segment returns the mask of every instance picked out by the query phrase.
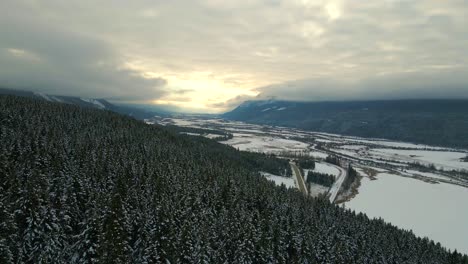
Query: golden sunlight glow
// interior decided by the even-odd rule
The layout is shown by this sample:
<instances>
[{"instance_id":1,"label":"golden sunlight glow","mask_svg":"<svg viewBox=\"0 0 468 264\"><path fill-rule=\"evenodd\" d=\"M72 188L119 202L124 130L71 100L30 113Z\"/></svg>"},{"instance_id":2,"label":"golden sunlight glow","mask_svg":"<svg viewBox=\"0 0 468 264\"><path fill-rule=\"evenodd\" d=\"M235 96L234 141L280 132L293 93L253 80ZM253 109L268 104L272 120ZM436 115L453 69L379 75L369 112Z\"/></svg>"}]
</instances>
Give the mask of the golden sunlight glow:
<instances>
[{"instance_id":1,"label":"golden sunlight glow","mask_svg":"<svg viewBox=\"0 0 468 264\"><path fill-rule=\"evenodd\" d=\"M234 73L217 73L210 71L197 71L181 73L179 72L170 72L166 70L155 71L153 70L147 70L148 66L143 66L137 63L126 63L125 67L140 72L141 76L148 79L162 77L168 82L165 88L167 93L160 98L150 102L159 105L174 105L185 109L189 109L196 111L212 112L212 113L225 111L226 107L222 103L238 96L255 96L259 93L252 89L260 86L268 84L259 82L251 76Z\"/></svg>"},{"instance_id":2,"label":"golden sunlight glow","mask_svg":"<svg viewBox=\"0 0 468 264\"><path fill-rule=\"evenodd\" d=\"M341 8L338 3L334 2L330 2L332 3L328 3L325 7L326 10L330 20L335 20L341 17L342 13Z\"/></svg>"}]
</instances>

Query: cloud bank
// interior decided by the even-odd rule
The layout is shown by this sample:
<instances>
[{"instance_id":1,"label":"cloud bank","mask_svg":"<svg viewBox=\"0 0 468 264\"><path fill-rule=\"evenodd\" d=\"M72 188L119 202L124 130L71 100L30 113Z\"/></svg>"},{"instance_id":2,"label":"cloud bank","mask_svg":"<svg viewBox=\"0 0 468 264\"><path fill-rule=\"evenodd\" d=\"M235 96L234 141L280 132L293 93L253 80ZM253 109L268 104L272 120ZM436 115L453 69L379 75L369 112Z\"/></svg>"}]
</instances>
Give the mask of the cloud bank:
<instances>
[{"instance_id":1,"label":"cloud bank","mask_svg":"<svg viewBox=\"0 0 468 264\"><path fill-rule=\"evenodd\" d=\"M331 80L326 78L316 79L307 79L276 84L258 88L259 95L251 98L256 100L269 99L276 99L300 101L332 101L355 100L369 100L422 99L468 99L468 87L465 80L468 75L468 71L450 71L446 72L429 73L425 72L414 72L377 76L354 81L347 81Z\"/></svg>"},{"instance_id":2,"label":"cloud bank","mask_svg":"<svg viewBox=\"0 0 468 264\"><path fill-rule=\"evenodd\" d=\"M145 100L162 96L165 92L162 88L167 82L162 78L145 78L140 72L123 67L120 55L112 45L95 35L82 31L74 31L62 25L57 25L35 16L31 16L16 4L10 4L2 3L0 22L0 69L0 86L44 92L55 94L105 98L113 100Z\"/></svg>"},{"instance_id":3,"label":"cloud bank","mask_svg":"<svg viewBox=\"0 0 468 264\"><path fill-rule=\"evenodd\" d=\"M114 100L171 105L191 111L206 112L218 112L225 111L244 99L273 97L292 100L332 100L465 97L468 92L468 6L464 0L392 0L370 1L331 0L222 0L164 1L160 0L114 1L5 0L0 3L0 86L35 90L52 93L106 98Z\"/></svg>"}]
</instances>

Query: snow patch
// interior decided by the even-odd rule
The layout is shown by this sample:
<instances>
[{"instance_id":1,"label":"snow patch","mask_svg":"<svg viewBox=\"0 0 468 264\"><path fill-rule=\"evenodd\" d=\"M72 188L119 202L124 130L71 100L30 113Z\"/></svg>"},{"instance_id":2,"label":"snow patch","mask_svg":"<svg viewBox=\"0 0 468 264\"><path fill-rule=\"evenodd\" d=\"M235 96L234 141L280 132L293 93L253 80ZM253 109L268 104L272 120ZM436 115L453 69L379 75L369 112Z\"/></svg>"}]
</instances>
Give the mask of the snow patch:
<instances>
[{"instance_id":1,"label":"snow patch","mask_svg":"<svg viewBox=\"0 0 468 264\"><path fill-rule=\"evenodd\" d=\"M261 175L265 177L269 180L275 182L276 186L280 186L284 184L287 188L295 188L296 186L294 179L291 177L284 177L264 172L260 172Z\"/></svg>"},{"instance_id":2,"label":"snow patch","mask_svg":"<svg viewBox=\"0 0 468 264\"><path fill-rule=\"evenodd\" d=\"M99 108L102 109L106 108L105 107L102 103L95 99L85 98L80 98L81 100L86 102L89 103L93 104Z\"/></svg>"},{"instance_id":3,"label":"snow patch","mask_svg":"<svg viewBox=\"0 0 468 264\"><path fill-rule=\"evenodd\" d=\"M263 136L251 135L249 136L235 137L229 140L221 142L224 144L227 144L237 148L240 150L246 151L268 153L279 153L283 151L304 151L308 149L309 144L299 141L269 136Z\"/></svg>"},{"instance_id":4,"label":"snow patch","mask_svg":"<svg viewBox=\"0 0 468 264\"><path fill-rule=\"evenodd\" d=\"M318 184L313 184L313 182L310 186L309 192L310 196L315 197L320 196L318 195L324 194L328 192L329 188Z\"/></svg>"},{"instance_id":5,"label":"snow patch","mask_svg":"<svg viewBox=\"0 0 468 264\"><path fill-rule=\"evenodd\" d=\"M38 92L34 92L34 94L41 97L47 101L51 102L53 101L48 95Z\"/></svg>"},{"instance_id":6,"label":"snow patch","mask_svg":"<svg viewBox=\"0 0 468 264\"><path fill-rule=\"evenodd\" d=\"M312 171L320 173L332 175L336 177L340 175L341 174L340 169L336 166L326 163L316 162L315 165L315 169Z\"/></svg>"}]
</instances>

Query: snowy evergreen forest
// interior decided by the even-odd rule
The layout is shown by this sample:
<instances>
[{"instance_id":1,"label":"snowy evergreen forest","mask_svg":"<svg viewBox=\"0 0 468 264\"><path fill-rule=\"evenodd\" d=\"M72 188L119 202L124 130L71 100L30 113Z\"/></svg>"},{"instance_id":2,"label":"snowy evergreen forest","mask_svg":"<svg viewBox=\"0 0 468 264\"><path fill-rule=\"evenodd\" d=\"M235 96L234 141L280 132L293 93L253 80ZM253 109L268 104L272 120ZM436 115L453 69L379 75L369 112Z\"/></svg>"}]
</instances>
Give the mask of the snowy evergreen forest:
<instances>
[{"instance_id":1,"label":"snowy evergreen forest","mask_svg":"<svg viewBox=\"0 0 468 264\"><path fill-rule=\"evenodd\" d=\"M275 160L268 162L251 162L235 149L204 138L179 135L162 127L155 126L107 111L12 96L0 96L0 263L425 263L468 263L468 257L445 249L439 244L390 225L381 220L369 220L364 214L358 214L329 203L326 199L306 197L296 190L278 186L259 175L262 166L281 168L285 165Z\"/></svg>"},{"instance_id":2,"label":"snowy evergreen forest","mask_svg":"<svg viewBox=\"0 0 468 264\"><path fill-rule=\"evenodd\" d=\"M316 172L312 171L308 171L307 176L306 183L310 186L311 183L313 183L321 185L327 187L331 187L335 181L335 177L332 175L321 173Z\"/></svg>"}]
</instances>

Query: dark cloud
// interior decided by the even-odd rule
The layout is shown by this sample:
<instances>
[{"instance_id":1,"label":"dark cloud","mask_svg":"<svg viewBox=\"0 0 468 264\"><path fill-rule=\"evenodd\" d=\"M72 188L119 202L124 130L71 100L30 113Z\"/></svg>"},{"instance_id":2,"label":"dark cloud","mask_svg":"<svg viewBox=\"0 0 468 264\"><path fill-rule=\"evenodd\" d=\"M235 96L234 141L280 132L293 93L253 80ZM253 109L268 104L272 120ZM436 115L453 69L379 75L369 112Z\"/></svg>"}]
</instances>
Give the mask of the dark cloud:
<instances>
[{"instance_id":1,"label":"dark cloud","mask_svg":"<svg viewBox=\"0 0 468 264\"><path fill-rule=\"evenodd\" d=\"M468 99L468 87L465 79L468 75L468 71L460 70L443 70L425 72L394 73L370 78L365 78L360 80L346 81L330 80L330 78L299 80L257 88L260 93L256 98L259 99L276 99L306 101L325 101L348 100L397 99L427 99L442 98L446 99L455 98L463 98Z\"/></svg>"},{"instance_id":2,"label":"dark cloud","mask_svg":"<svg viewBox=\"0 0 468 264\"><path fill-rule=\"evenodd\" d=\"M114 100L149 100L161 97L165 92L163 88L167 81L160 78L144 78L140 72L123 67L124 63L112 45L97 37L83 32L77 32L62 26L44 22L43 20L26 17L20 13L21 9L15 9L15 5L9 5L9 12L1 12L0 23L0 69L0 84L5 87L45 92L55 94L106 98Z\"/></svg>"},{"instance_id":3,"label":"dark cloud","mask_svg":"<svg viewBox=\"0 0 468 264\"><path fill-rule=\"evenodd\" d=\"M115 100L141 101L177 104L181 108L194 108L210 112L223 110L259 91L262 97L275 97L279 99L312 100L418 97L456 97L468 94L468 34L467 27L468 7L465 0L442 1L438 0L392 0L370 1L320 0L226 0L120 1L2 0L0 6L0 86L39 90L52 93L111 98Z\"/></svg>"}]
</instances>

